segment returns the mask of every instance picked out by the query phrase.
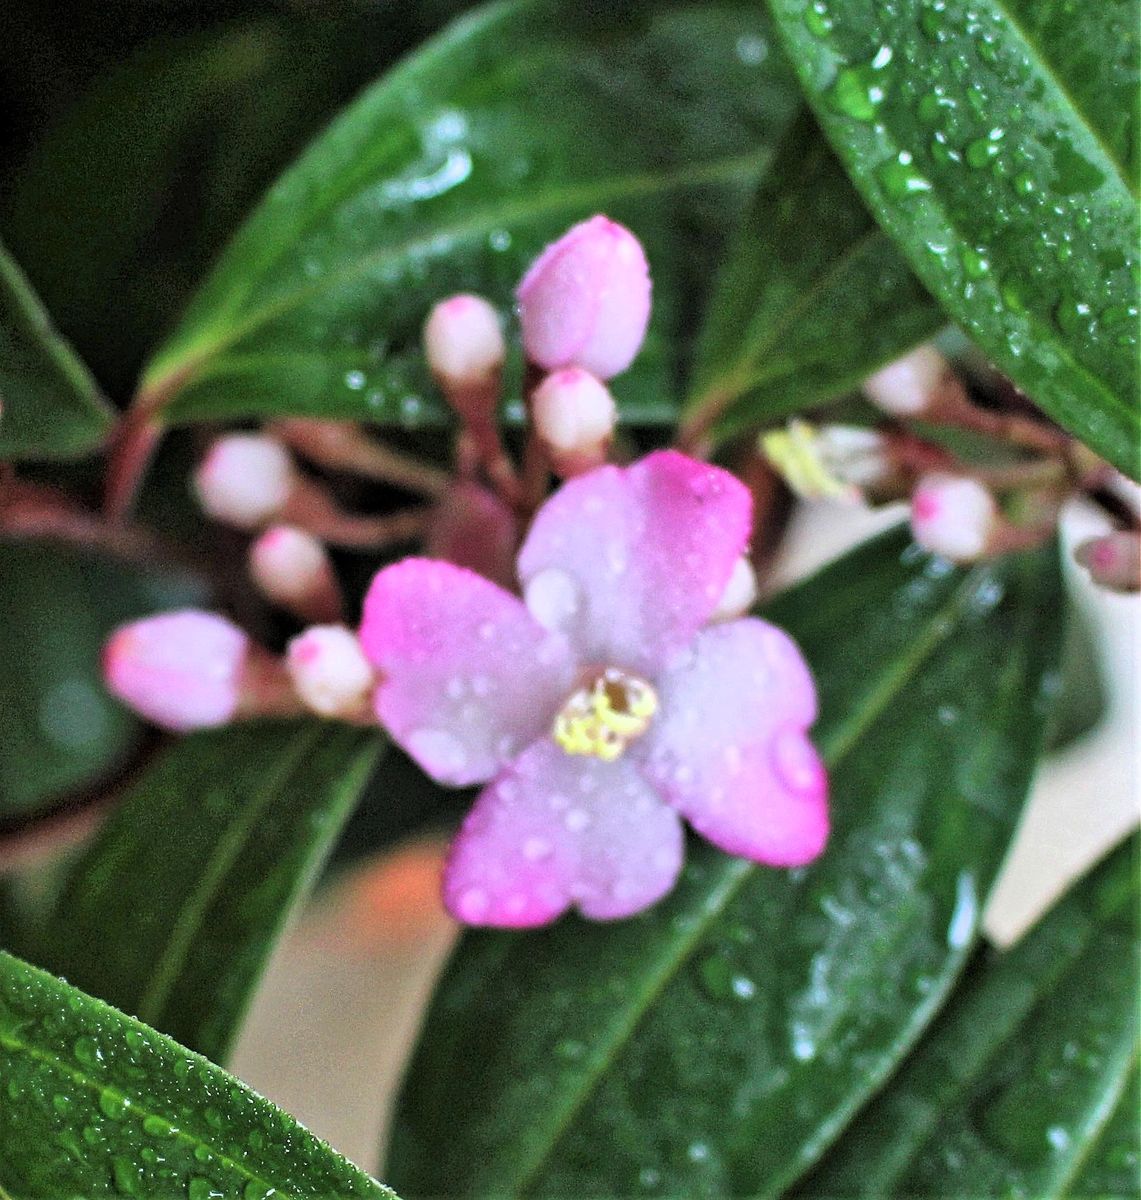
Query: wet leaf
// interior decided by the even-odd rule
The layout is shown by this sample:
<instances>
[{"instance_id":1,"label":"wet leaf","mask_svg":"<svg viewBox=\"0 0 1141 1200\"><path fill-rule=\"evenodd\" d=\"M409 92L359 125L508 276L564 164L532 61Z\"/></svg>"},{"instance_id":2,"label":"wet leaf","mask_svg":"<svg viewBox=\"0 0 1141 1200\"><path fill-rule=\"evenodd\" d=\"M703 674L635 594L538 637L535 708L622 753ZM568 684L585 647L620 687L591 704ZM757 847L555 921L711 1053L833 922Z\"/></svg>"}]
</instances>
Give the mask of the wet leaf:
<instances>
[{"instance_id":1,"label":"wet leaf","mask_svg":"<svg viewBox=\"0 0 1141 1200\"><path fill-rule=\"evenodd\" d=\"M225 1059L267 958L292 908L312 880L363 789L380 744L374 732L316 722L258 723L189 736L174 743L140 780L72 870L46 938L47 961L74 982L219 1062Z\"/></svg>"},{"instance_id":2,"label":"wet leaf","mask_svg":"<svg viewBox=\"0 0 1141 1200\"><path fill-rule=\"evenodd\" d=\"M1140 470L1136 285L1139 240L1134 168L1138 41L1135 6L1127 0L1077 6L1063 0L904 0L887 6L876 0L770 0L781 38L822 126L877 219L945 310L1019 387L1063 426L1135 478Z\"/></svg>"},{"instance_id":3,"label":"wet leaf","mask_svg":"<svg viewBox=\"0 0 1141 1200\"><path fill-rule=\"evenodd\" d=\"M600 210L628 223L646 244L655 280L655 313L645 353L614 387L625 417L631 421L670 422L677 414L674 373L685 347L690 299L702 290L715 248L798 102L789 70L770 50L768 17L745 0L622 4L613 14L598 6L567 6L551 0L513 0L484 8L456 24L362 94L280 179L231 244L170 339L145 372L143 404L164 405L171 421L288 413L356 418L409 428L446 423L450 414L427 383L419 347L419 329L433 302L458 289L479 289L509 312L514 285L537 250L572 223Z\"/></svg>"},{"instance_id":4,"label":"wet leaf","mask_svg":"<svg viewBox=\"0 0 1141 1200\"><path fill-rule=\"evenodd\" d=\"M194 1200L222 1197L262 1200L272 1197L367 1197L384 1200L393 1196L284 1113L216 1065L71 985L6 953L0 952L0 1167L0 1192L14 1200L64 1200L68 1198L179 1196Z\"/></svg>"},{"instance_id":5,"label":"wet leaf","mask_svg":"<svg viewBox=\"0 0 1141 1200\"><path fill-rule=\"evenodd\" d=\"M839 1146L801 1188L801 1195L884 1197L929 1195L1061 1197L1135 1193L1137 1187L1138 921L1138 847L1135 837L1075 888L1010 952L985 952L903 1070L854 1123Z\"/></svg>"},{"instance_id":6,"label":"wet leaf","mask_svg":"<svg viewBox=\"0 0 1141 1200\"><path fill-rule=\"evenodd\" d=\"M83 363L53 327L49 316L16 263L0 243L0 460L25 458L48 459L76 457L97 448L111 427L113 414Z\"/></svg>"},{"instance_id":7,"label":"wet leaf","mask_svg":"<svg viewBox=\"0 0 1141 1200\"><path fill-rule=\"evenodd\" d=\"M570 918L538 933L467 932L443 978L397 1107L389 1174L407 1195L771 1195L805 1171L904 1056L954 983L973 942L980 908L1011 836L1039 748L1045 715L1043 682L1058 655L1059 578L1051 551L964 573L925 557L893 533L857 550L771 606L770 615L799 639L820 683L823 708L817 735L832 769L834 830L830 845L815 866L791 873L763 869L694 843L681 883L668 899L637 919L605 925Z\"/></svg>"},{"instance_id":8,"label":"wet leaf","mask_svg":"<svg viewBox=\"0 0 1141 1200\"><path fill-rule=\"evenodd\" d=\"M792 127L760 187L730 250L707 312L686 411L690 422L713 426L714 437L726 437L834 398L858 385L865 376L938 330L947 320L870 215L812 119L804 115Z\"/></svg>"}]
</instances>

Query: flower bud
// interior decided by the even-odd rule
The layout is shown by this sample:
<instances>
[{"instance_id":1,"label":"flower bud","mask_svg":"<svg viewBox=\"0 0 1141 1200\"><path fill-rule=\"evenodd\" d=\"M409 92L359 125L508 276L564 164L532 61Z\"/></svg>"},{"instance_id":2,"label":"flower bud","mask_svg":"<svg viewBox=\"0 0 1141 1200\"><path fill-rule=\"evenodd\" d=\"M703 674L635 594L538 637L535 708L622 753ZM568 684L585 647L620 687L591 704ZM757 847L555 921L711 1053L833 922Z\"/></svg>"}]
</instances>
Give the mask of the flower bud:
<instances>
[{"instance_id":1,"label":"flower bud","mask_svg":"<svg viewBox=\"0 0 1141 1200\"><path fill-rule=\"evenodd\" d=\"M523 346L528 359L548 372L567 366L581 367L604 381L628 368L642 345L650 314L651 281L642 245L626 228L599 214L573 227L561 238L546 248L526 273L517 291Z\"/></svg>"},{"instance_id":2,"label":"flower bud","mask_svg":"<svg viewBox=\"0 0 1141 1200\"><path fill-rule=\"evenodd\" d=\"M438 303L432 310L423 328L423 343L428 366L449 402L465 420L492 421L499 396L500 375L506 355L506 347L496 311L488 301L476 295L460 294Z\"/></svg>"},{"instance_id":3,"label":"flower bud","mask_svg":"<svg viewBox=\"0 0 1141 1200\"><path fill-rule=\"evenodd\" d=\"M461 480L452 485L434 510L427 534L425 552L427 557L445 560L474 571L508 590L516 589L515 561L519 540L519 521L514 511L490 490L474 482Z\"/></svg>"},{"instance_id":4,"label":"flower bud","mask_svg":"<svg viewBox=\"0 0 1141 1200\"><path fill-rule=\"evenodd\" d=\"M227 724L237 714L250 644L246 634L221 616L199 610L184 610L147 618L122 626L109 639L103 653L103 677L110 692L141 715L168 730L183 731Z\"/></svg>"},{"instance_id":5,"label":"flower bud","mask_svg":"<svg viewBox=\"0 0 1141 1200\"><path fill-rule=\"evenodd\" d=\"M742 616L756 603L758 592L756 574L748 557L742 556L735 563L723 594L710 618L711 623L732 620Z\"/></svg>"},{"instance_id":6,"label":"flower bud","mask_svg":"<svg viewBox=\"0 0 1141 1200\"><path fill-rule=\"evenodd\" d=\"M1106 589L1118 592L1136 592L1141 590L1141 532L1120 530L1084 541L1074 551L1077 562L1088 570L1093 581Z\"/></svg>"},{"instance_id":7,"label":"flower bud","mask_svg":"<svg viewBox=\"0 0 1141 1200\"><path fill-rule=\"evenodd\" d=\"M930 345L923 345L871 375L863 382L863 390L867 398L884 412L899 418L914 418L922 416L932 404L940 382L949 370L948 363L939 351Z\"/></svg>"},{"instance_id":8,"label":"flower bud","mask_svg":"<svg viewBox=\"0 0 1141 1200\"><path fill-rule=\"evenodd\" d=\"M933 472L921 478L913 494L911 504L911 523L913 535L919 545L932 552L955 562L966 563L977 560L987 552L989 544L1001 525L998 507L992 495L983 484L972 478Z\"/></svg>"},{"instance_id":9,"label":"flower bud","mask_svg":"<svg viewBox=\"0 0 1141 1200\"><path fill-rule=\"evenodd\" d=\"M365 657L357 637L342 625L313 626L291 640L287 649L286 666L295 689L305 707L322 716L347 720L371 719L370 697L375 681L373 670Z\"/></svg>"},{"instance_id":10,"label":"flower bud","mask_svg":"<svg viewBox=\"0 0 1141 1200\"><path fill-rule=\"evenodd\" d=\"M328 622L340 618L342 602L339 585L324 544L314 536L293 526L277 525L268 530L251 545L249 553L249 569L254 582L268 599L307 622Z\"/></svg>"},{"instance_id":11,"label":"flower bud","mask_svg":"<svg viewBox=\"0 0 1141 1200\"><path fill-rule=\"evenodd\" d=\"M567 479L604 463L617 418L615 402L607 387L585 369L572 367L557 371L545 378L531 396L532 417L535 433L543 446L556 473Z\"/></svg>"},{"instance_id":12,"label":"flower bud","mask_svg":"<svg viewBox=\"0 0 1141 1200\"><path fill-rule=\"evenodd\" d=\"M267 522L284 509L298 483L298 476L288 451L275 439L259 434L232 434L217 439L194 475L194 489L203 509L211 518L240 529L254 530Z\"/></svg>"}]
</instances>

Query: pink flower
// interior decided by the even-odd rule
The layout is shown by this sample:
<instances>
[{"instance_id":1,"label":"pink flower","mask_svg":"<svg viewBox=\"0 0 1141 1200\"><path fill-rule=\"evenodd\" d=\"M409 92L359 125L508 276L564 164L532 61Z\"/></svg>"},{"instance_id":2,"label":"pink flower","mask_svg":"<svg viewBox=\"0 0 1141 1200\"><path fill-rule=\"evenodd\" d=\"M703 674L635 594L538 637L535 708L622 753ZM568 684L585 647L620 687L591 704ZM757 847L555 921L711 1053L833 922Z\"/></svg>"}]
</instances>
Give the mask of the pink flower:
<instances>
[{"instance_id":1,"label":"pink flower","mask_svg":"<svg viewBox=\"0 0 1141 1200\"><path fill-rule=\"evenodd\" d=\"M581 367L604 381L627 369L640 349L649 321L651 286L646 258L639 242L626 228L599 214L575 226L543 251L526 273L517 291L523 346L529 360L548 371L571 366Z\"/></svg>"},{"instance_id":2,"label":"pink flower","mask_svg":"<svg viewBox=\"0 0 1141 1200\"><path fill-rule=\"evenodd\" d=\"M911 526L916 542L927 550L955 562L966 563L976 561L985 555L999 523L999 510L994 498L984 485L976 479L939 472L923 475L917 484L911 500Z\"/></svg>"},{"instance_id":3,"label":"pink flower","mask_svg":"<svg viewBox=\"0 0 1141 1200\"><path fill-rule=\"evenodd\" d=\"M751 534L751 502L747 490L731 474L672 452L660 452L626 469L607 465L567 483L539 512L517 560L523 601L462 567L424 559L408 559L378 573L366 598L360 639L381 680L375 695L376 713L398 743L438 782L459 786L486 784L451 849L443 883L449 911L469 924L521 927L549 922L572 905L597 920L637 913L671 890L683 862L682 819L726 851L774 866L802 865L819 855L828 833L825 771L805 732L816 718L816 688L792 639L764 621L750 617L708 626Z\"/></svg>"}]
</instances>

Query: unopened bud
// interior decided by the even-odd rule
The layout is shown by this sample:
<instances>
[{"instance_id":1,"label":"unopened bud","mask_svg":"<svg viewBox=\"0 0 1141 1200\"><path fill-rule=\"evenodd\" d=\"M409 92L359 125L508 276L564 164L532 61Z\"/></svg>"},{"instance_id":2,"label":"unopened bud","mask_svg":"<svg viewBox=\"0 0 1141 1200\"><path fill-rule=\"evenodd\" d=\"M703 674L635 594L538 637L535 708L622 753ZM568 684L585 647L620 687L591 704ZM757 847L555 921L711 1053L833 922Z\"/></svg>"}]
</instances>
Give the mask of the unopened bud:
<instances>
[{"instance_id":1,"label":"unopened bud","mask_svg":"<svg viewBox=\"0 0 1141 1200\"><path fill-rule=\"evenodd\" d=\"M337 620L340 616L342 604L340 589L331 561L323 543L311 534L292 526L278 525L266 531L250 547L249 558L250 573L257 586L268 599L306 622L320 623Z\"/></svg>"},{"instance_id":2,"label":"unopened bud","mask_svg":"<svg viewBox=\"0 0 1141 1200\"><path fill-rule=\"evenodd\" d=\"M863 390L868 399L884 412L899 418L916 418L925 414L935 399L941 381L949 370L948 362L932 345L922 345L864 380Z\"/></svg>"},{"instance_id":3,"label":"unopened bud","mask_svg":"<svg viewBox=\"0 0 1141 1200\"><path fill-rule=\"evenodd\" d=\"M624 227L599 214L573 227L561 238L546 248L526 273L517 291L523 348L530 362L548 371L571 366L581 367L604 381L628 368L642 346L650 316L651 284L645 254L637 238Z\"/></svg>"},{"instance_id":4,"label":"unopened bud","mask_svg":"<svg viewBox=\"0 0 1141 1200\"><path fill-rule=\"evenodd\" d=\"M732 620L744 615L756 602L758 593L756 574L748 557L742 556L735 563L723 594L710 618L711 622L718 622Z\"/></svg>"},{"instance_id":5,"label":"unopened bud","mask_svg":"<svg viewBox=\"0 0 1141 1200\"><path fill-rule=\"evenodd\" d=\"M963 563L973 562L986 554L993 535L999 530L1001 523L997 504L989 490L976 479L934 472L923 477L916 486L911 503L911 526L916 542L927 550L953 561Z\"/></svg>"},{"instance_id":6,"label":"unopened bud","mask_svg":"<svg viewBox=\"0 0 1141 1200\"><path fill-rule=\"evenodd\" d=\"M496 311L488 301L476 295L460 294L438 303L431 311L423 329L423 343L428 366L448 401L464 420L480 422L493 420L499 396L500 376L507 348Z\"/></svg>"},{"instance_id":7,"label":"unopened bud","mask_svg":"<svg viewBox=\"0 0 1141 1200\"><path fill-rule=\"evenodd\" d=\"M462 480L453 484L434 510L427 534L425 551L428 557L445 560L472 570L509 590L516 588L515 561L519 539L519 521L514 511L490 490L474 482Z\"/></svg>"},{"instance_id":8,"label":"unopened bud","mask_svg":"<svg viewBox=\"0 0 1141 1200\"><path fill-rule=\"evenodd\" d=\"M554 372L543 380L531 397L532 418L535 432L557 474L567 479L604 463L617 418L615 402L607 387L585 369L573 367Z\"/></svg>"},{"instance_id":9,"label":"unopened bud","mask_svg":"<svg viewBox=\"0 0 1141 1200\"><path fill-rule=\"evenodd\" d=\"M366 658L356 636L342 625L313 626L290 641L287 650L286 665L294 687L303 704L313 712L326 717L357 721L371 719L370 696L376 681L373 670Z\"/></svg>"},{"instance_id":10,"label":"unopened bud","mask_svg":"<svg viewBox=\"0 0 1141 1200\"><path fill-rule=\"evenodd\" d=\"M248 637L229 621L215 614L196 610L185 610L139 620L119 628L106 643L103 656L103 677L110 692L147 719L167 729L182 731L224 725L233 719L239 708L246 665L251 647Z\"/></svg>"},{"instance_id":11,"label":"unopened bud","mask_svg":"<svg viewBox=\"0 0 1141 1200\"><path fill-rule=\"evenodd\" d=\"M1088 570L1091 578L1095 583L1109 590L1127 593L1141 591L1141 532L1120 530L1087 540L1078 545L1074 552L1077 562Z\"/></svg>"},{"instance_id":12,"label":"unopened bud","mask_svg":"<svg viewBox=\"0 0 1141 1200\"><path fill-rule=\"evenodd\" d=\"M204 511L215 520L242 529L255 529L265 524L284 509L298 483L298 476L288 451L274 438L256 434L233 434L216 439L194 476L194 489Z\"/></svg>"}]
</instances>

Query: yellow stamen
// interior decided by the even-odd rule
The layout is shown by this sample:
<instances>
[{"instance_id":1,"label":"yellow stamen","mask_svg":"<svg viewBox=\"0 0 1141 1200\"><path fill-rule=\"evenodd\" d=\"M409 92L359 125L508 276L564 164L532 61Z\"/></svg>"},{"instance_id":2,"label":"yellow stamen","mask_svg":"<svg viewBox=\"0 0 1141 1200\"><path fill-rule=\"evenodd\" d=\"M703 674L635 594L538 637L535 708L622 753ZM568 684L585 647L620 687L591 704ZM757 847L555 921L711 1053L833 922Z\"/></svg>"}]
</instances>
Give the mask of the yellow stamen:
<instances>
[{"instance_id":1,"label":"yellow stamen","mask_svg":"<svg viewBox=\"0 0 1141 1200\"><path fill-rule=\"evenodd\" d=\"M760 438L760 447L764 456L795 493L806 498L849 497L854 489L832 474L821 450L819 433L810 423L795 419L789 422L787 429L769 432Z\"/></svg>"},{"instance_id":2,"label":"yellow stamen","mask_svg":"<svg viewBox=\"0 0 1141 1200\"><path fill-rule=\"evenodd\" d=\"M644 734L657 710L658 700L653 688L643 679L614 668L607 668L590 683L575 691L556 717L552 730L553 739L569 754L594 756L604 761L613 761L622 755L629 743Z\"/></svg>"}]
</instances>

